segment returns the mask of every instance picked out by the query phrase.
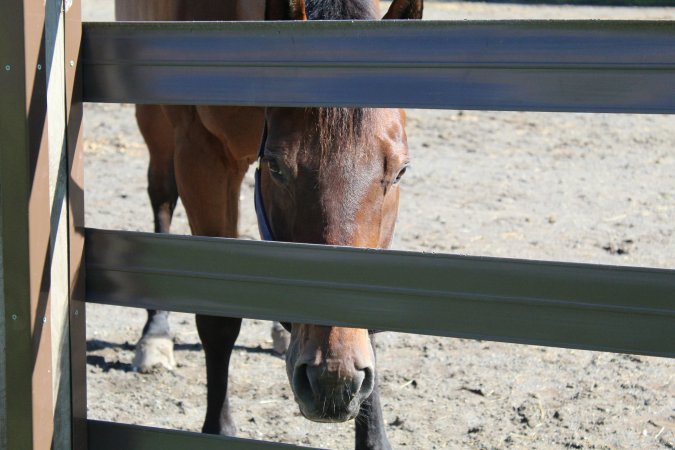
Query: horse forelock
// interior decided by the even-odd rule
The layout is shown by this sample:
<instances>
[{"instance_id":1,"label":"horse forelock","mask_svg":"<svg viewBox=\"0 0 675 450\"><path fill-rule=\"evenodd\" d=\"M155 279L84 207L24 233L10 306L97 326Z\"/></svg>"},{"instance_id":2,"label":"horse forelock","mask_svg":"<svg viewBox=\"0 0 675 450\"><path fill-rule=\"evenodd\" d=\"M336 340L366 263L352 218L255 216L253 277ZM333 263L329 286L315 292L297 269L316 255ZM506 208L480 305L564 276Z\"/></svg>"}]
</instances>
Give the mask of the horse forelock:
<instances>
[{"instance_id":1,"label":"horse forelock","mask_svg":"<svg viewBox=\"0 0 675 450\"><path fill-rule=\"evenodd\" d=\"M320 171L329 166L334 167L338 166L354 168L365 157L371 149L364 143L367 136L367 130L373 126L375 118L374 110L369 108L334 108L324 107L322 108L313 108L309 110L316 128L312 136L307 136L309 142L305 147L308 151L314 153L308 157L320 157L319 167Z\"/></svg>"},{"instance_id":2,"label":"horse forelock","mask_svg":"<svg viewBox=\"0 0 675 450\"><path fill-rule=\"evenodd\" d=\"M305 0L305 4L308 20L377 20L379 12L374 0Z\"/></svg>"},{"instance_id":3,"label":"horse forelock","mask_svg":"<svg viewBox=\"0 0 675 450\"><path fill-rule=\"evenodd\" d=\"M362 145L364 128L368 127L373 120L373 110L364 108L316 108L311 110L316 113L316 131L320 152L321 160L320 169L329 164L341 163L345 165L354 166L357 161L361 159L366 148ZM371 0L305 0L306 11L309 20L375 20L379 18L379 9L375 1Z\"/></svg>"}]
</instances>

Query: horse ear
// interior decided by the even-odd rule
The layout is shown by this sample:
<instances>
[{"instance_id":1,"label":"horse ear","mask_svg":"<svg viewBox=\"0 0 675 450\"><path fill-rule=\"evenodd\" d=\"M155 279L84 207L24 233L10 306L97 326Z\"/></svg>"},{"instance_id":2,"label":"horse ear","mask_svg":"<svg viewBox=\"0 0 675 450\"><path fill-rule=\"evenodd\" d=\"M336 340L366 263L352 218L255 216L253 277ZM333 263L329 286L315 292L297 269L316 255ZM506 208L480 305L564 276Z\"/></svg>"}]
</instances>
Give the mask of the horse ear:
<instances>
[{"instance_id":1,"label":"horse ear","mask_svg":"<svg viewBox=\"0 0 675 450\"><path fill-rule=\"evenodd\" d=\"M304 0L266 0L265 20L293 20L306 21L307 18Z\"/></svg>"},{"instance_id":2,"label":"horse ear","mask_svg":"<svg viewBox=\"0 0 675 450\"><path fill-rule=\"evenodd\" d=\"M383 18L383 20L402 19L422 19L423 9L423 0L393 0L388 11Z\"/></svg>"}]
</instances>

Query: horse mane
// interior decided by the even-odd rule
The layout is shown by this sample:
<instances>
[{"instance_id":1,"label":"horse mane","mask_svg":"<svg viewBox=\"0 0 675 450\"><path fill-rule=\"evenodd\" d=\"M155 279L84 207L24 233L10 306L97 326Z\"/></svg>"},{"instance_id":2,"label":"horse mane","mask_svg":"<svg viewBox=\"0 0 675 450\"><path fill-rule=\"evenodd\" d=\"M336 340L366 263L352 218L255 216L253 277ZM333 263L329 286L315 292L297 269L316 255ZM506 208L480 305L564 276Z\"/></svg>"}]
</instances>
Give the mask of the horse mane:
<instances>
[{"instance_id":1,"label":"horse mane","mask_svg":"<svg viewBox=\"0 0 675 450\"><path fill-rule=\"evenodd\" d=\"M372 0L305 0L305 4L308 20L376 20L378 13L376 3Z\"/></svg>"},{"instance_id":2,"label":"horse mane","mask_svg":"<svg viewBox=\"0 0 675 450\"><path fill-rule=\"evenodd\" d=\"M330 156L344 156L340 150L352 148L358 145L362 139L366 121L372 116L370 108L344 108L322 107L310 109L316 114L317 131L321 153L322 166L329 161L335 161ZM377 20L379 12L375 2L371 0L305 0L306 11L309 20ZM353 163L353 158L347 158ZM342 159L345 164L349 161ZM336 143L342 144L336 147Z\"/></svg>"}]
</instances>

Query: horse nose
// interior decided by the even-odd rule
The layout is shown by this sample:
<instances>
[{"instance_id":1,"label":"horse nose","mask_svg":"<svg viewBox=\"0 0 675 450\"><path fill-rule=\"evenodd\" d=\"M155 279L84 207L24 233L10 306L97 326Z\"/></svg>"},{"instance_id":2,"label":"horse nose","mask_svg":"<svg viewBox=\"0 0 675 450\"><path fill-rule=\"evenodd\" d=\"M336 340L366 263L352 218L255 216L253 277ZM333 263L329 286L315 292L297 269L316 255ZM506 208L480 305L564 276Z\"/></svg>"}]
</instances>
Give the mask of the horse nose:
<instances>
[{"instance_id":1,"label":"horse nose","mask_svg":"<svg viewBox=\"0 0 675 450\"><path fill-rule=\"evenodd\" d=\"M338 373L326 371L325 367L319 366L310 366L306 365L299 371L298 375L307 378L314 399L336 397L345 401L345 403L350 403L355 397L366 398L372 393L373 385L372 368L356 369L347 377L341 377Z\"/></svg>"},{"instance_id":2,"label":"horse nose","mask_svg":"<svg viewBox=\"0 0 675 450\"><path fill-rule=\"evenodd\" d=\"M315 420L336 421L348 420L357 414L361 404L373 392L375 380L373 367L355 368L346 374L336 371L329 371L325 365L315 365L301 364L296 367L293 376L293 388L299 403L305 406L308 418Z\"/></svg>"}]
</instances>

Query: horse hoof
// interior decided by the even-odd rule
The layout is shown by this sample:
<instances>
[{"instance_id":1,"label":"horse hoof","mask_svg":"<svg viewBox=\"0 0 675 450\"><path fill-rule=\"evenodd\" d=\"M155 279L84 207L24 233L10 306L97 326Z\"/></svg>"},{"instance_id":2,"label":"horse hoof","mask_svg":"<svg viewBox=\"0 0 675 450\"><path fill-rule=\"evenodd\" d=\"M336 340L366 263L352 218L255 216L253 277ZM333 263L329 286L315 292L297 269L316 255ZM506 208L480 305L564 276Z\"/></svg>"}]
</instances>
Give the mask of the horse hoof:
<instances>
[{"instance_id":1,"label":"horse hoof","mask_svg":"<svg viewBox=\"0 0 675 450\"><path fill-rule=\"evenodd\" d=\"M170 370L174 369L176 365L173 352L173 340L168 337L154 337L142 337L136 345L136 351L132 366L134 371L145 373L149 373L166 369Z\"/></svg>"},{"instance_id":2,"label":"horse hoof","mask_svg":"<svg viewBox=\"0 0 675 450\"><path fill-rule=\"evenodd\" d=\"M284 354L288 349L290 342L290 333L284 329L282 325L276 322L272 326L271 335L273 342L273 347L274 351L280 354Z\"/></svg>"}]
</instances>

